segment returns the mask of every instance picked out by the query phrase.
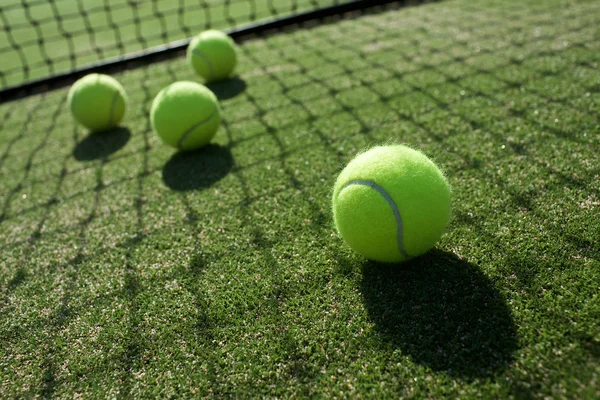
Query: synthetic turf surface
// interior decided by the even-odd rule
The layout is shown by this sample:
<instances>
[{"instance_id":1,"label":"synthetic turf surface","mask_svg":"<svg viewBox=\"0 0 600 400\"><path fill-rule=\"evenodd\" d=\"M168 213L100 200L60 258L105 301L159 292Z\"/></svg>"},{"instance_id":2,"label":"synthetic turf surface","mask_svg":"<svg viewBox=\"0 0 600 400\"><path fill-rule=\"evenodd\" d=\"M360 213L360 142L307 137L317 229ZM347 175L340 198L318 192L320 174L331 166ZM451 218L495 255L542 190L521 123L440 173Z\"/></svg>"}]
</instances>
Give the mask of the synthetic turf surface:
<instances>
[{"instance_id":1,"label":"synthetic turf surface","mask_svg":"<svg viewBox=\"0 0 600 400\"><path fill-rule=\"evenodd\" d=\"M65 104L67 88L0 105L0 219L0 391L4 397L58 396L109 397L273 396L376 397L593 398L598 396L600 241L600 68L600 4L593 1L550 1L541 2L453 0L381 13L251 40L241 46L239 78L213 88L222 99L224 122L213 146L197 153L178 155L160 143L149 127L148 113L153 96L174 80L195 79L183 58L116 74L131 98L123 129L104 136L89 136L73 123ZM454 217L447 233L433 252L407 265L378 265L359 258L345 246L332 227L329 195L337 173L361 150L379 143L405 143L422 149L445 170L453 187Z\"/></svg>"},{"instance_id":2,"label":"synthetic turf surface","mask_svg":"<svg viewBox=\"0 0 600 400\"><path fill-rule=\"evenodd\" d=\"M275 17L284 17L293 13L341 3L347 0L177 0L110 0L5 0L0 7L0 87L18 85L25 81L47 77L52 74L65 72L110 57L118 56L192 36L207 28L221 29Z\"/></svg>"}]
</instances>

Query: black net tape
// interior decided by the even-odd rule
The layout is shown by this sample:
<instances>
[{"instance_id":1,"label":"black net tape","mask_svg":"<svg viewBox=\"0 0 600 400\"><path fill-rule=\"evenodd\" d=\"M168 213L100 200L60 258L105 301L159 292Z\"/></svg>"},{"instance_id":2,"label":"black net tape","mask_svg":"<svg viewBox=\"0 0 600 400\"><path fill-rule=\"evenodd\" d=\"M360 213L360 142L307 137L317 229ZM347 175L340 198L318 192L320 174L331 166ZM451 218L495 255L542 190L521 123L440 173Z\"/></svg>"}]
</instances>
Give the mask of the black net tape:
<instances>
[{"instance_id":1,"label":"black net tape","mask_svg":"<svg viewBox=\"0 0 600 400\"><path fill-rule=\"evenodd\" d=\"M4 0L0 7L0 90L74 70L93 63L193 36L205 29L220 29L231 28L266 19L281 18L295 14L348 3L353 0Z\"/></svg>"}]
</instances>

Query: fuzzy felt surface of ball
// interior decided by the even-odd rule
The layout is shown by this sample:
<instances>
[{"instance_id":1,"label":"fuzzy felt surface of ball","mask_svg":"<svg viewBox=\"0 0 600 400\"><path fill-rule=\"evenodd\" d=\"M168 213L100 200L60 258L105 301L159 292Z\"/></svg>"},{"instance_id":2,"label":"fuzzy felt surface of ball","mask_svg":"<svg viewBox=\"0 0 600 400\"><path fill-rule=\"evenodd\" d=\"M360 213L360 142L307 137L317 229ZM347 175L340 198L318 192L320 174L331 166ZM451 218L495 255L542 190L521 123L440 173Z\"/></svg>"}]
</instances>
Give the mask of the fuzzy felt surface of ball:
<instances>
[{"instance_id":1,"label":"fuzzy felt surface of ball","mask_svg":"<svg viewBox=\"0 0 600 400\"><path fill-rule=\"evenodd\" d=\"M441 170L434 162L421 152L403 145L392 145L375 147L355 157L339 175L334 186L332 203L335 226L343 239L351 248L369 259L382 262L402 262L423 254L433 247L442 236L451 217L451 191L449 183Z\"/></svg>"}]
</instances>

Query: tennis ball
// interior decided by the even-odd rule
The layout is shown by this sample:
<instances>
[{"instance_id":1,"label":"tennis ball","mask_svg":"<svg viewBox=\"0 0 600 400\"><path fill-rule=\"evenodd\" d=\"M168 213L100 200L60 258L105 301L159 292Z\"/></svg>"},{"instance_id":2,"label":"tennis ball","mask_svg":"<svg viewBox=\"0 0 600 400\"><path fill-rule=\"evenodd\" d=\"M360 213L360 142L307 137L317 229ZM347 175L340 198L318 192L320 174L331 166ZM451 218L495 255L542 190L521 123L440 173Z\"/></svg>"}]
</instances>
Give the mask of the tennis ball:
<instances>
[{"instance_id":1,"label":"tennis ball","mask_svg":"<svg viewBox=\"0 0 600 400\"><path fill-rule=\"evenodd\" d=\"M333 201L333 212L336 228L343 239L351 248L369 259L384 262L401 262L423 254L433 247L442 235L449 221L451 213L451 192L450 187L442 171L423 153L402 145L376 147L359 155L348 164L338 177L334 186Z\"/></svg>"},{"instance_id":2,"label":"tennis ball","mask_svg":"<svg viewBox=\"0 0 600 400\"><path fill-rule=\"evenodd\" d=\"M119 125L123 118L127 107L127 97L125 91L119 82L110 76L101 74L89 74L75 82L70 89L68 95L68 103L72 114L77 121L91 131L95 132L104 131L115 127Z\"/></svg>"},{"instance_id":3,"label":"tennis ball","mask_svg":"<svg viewBox=\"0 0 600 400\"><path fill-rule=\"evenodd\" d=\"M187 49L187 57L188 61L194 70L208 82L212 82L222 80L227 78L232 74L237 62L237 55L234 41L226 34L220 31L214 30L207 30L195 37L190 43Z\"/></svg>"},{"instance_id":4,"label":"tennis ball","mask_svg":"<svg viewBox=\"0 0 600 400\"><path fill-rule=\"evenodd\" d=\"M181 81L172 84L161 90L154 100L151 107L151 123L153 128L163 142L181 150L193 150L208 144L218 130L220 123L220 109L218 101L214 93L204 86L195 82Z\"/></svg>"}]
</instances>

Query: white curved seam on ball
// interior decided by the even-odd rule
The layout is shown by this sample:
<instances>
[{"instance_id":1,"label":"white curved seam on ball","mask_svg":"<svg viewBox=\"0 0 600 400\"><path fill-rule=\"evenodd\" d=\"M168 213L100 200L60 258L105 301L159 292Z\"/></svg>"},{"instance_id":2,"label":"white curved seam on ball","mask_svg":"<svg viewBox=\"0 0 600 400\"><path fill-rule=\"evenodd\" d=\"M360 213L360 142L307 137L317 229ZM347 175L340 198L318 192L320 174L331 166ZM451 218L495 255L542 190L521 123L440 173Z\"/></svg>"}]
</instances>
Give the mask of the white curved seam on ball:
<instances>
[{"instance_id":1,"label":"white curved seam on ball","mask_svg":"<svg viewBox=\"0 0 600 400\"><path fill-rule=\"evenodd\" d=\"M113 98L111 104L110 112L109 117L109 122L111 126L114 124L114 111L116 103L118 99L119 93L118 89L113 96Z\"/></svg>"},{"instance_id":2,"label":"white curved seam on ball","mask_svg":"<svg viewBox=\"0 0 600 400\"><path fill-rule=\"evenodd\" d=\"M377 191L387 202L391 208L393 212L396 221L397 229L397 234L398 250L406 259L410 258L404 247L403 240L403 224L401 215L399 210L396 204L389 194L385 190L384 188L378 185L374 181L368 180L360 180L353 180L348 182L343 186L341 190L342 190L349 186L354 185L366 186L371 188Z\"/></svg>"},{"instance_id":3,"label":"white curved seam on ball","mask_svg":"<svg viewBox=\"0 0 600 400\"><path fill-rule=\"evenodd\" d=\"M201 51L197 49L193 49L192 52L193 54L198 56L202 58L207 64L209 69L210 76L209 76L208 80L212 79L215 75L214 67L213 65L207 56Z\"/></svg>"},{"instance_id":4,"label":"white curved seam on ball","mask_svg":"<svg viewBox=\"0 0 600 400\"><path fill-rule=\"evenodd\" d=\"M208 122L216 115L217 111L216 107L211 114L206 118L205 119L198 122L186 131L184 133L180 138L177 143L177 147L181 149L183 147L181 147L183 143L192 132L202 125Z\"/></svg>"}]
</instances>

